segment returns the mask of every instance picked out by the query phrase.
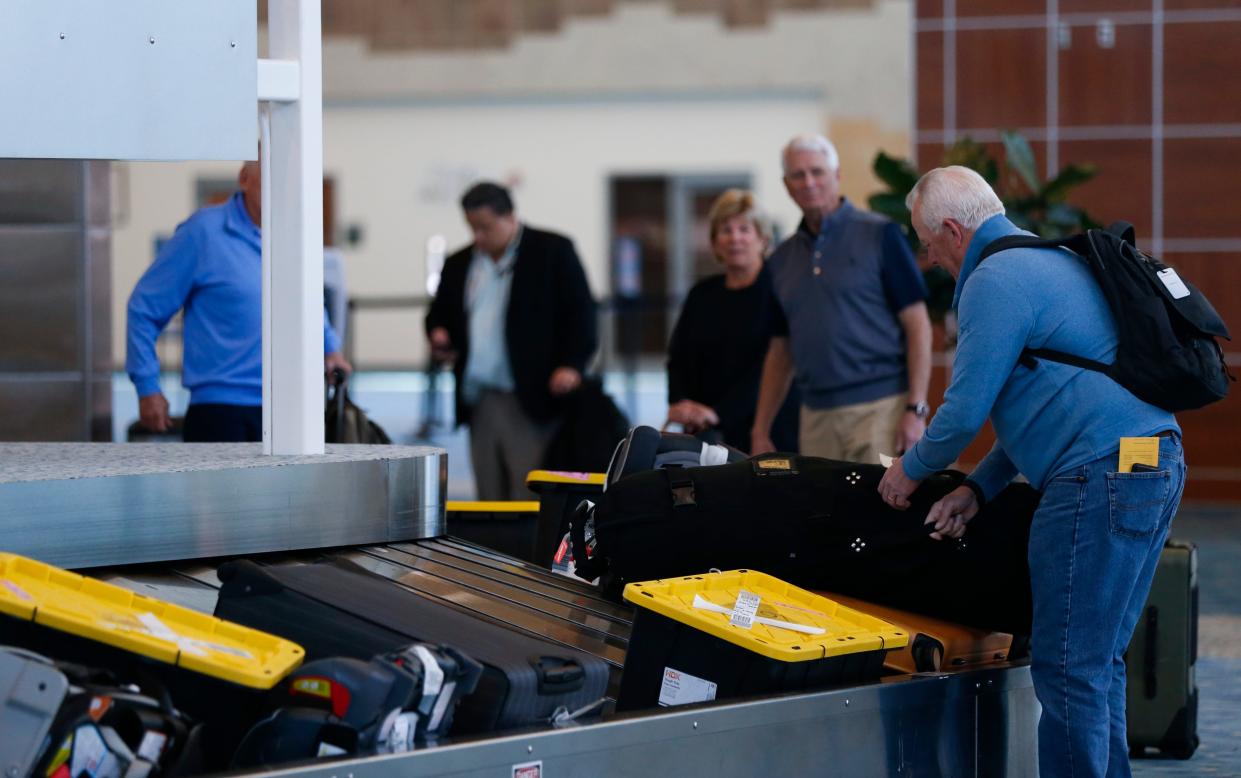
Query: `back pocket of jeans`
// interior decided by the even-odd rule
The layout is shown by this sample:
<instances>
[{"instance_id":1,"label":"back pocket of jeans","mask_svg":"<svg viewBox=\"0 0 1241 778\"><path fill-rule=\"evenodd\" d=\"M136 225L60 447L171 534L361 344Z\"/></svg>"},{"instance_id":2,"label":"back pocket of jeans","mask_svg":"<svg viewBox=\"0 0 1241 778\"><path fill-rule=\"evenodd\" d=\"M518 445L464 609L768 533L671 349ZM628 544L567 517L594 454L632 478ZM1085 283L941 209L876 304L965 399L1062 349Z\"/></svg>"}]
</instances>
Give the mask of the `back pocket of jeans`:
<instances>
[{"instance_id":1,"label":"back pocket of jeans","mask_svg":"<svg viewBox=\"0 0 1241 778\"><path fill-rule=\"evenodd\" d=\"M1160 519L1163 514L1170 491L1170 472L1166 470L1151 472L1107 473L1110 530L1115 534L1137 538L1151 535L1157 528Z\"/></svg>"}]
</instances>

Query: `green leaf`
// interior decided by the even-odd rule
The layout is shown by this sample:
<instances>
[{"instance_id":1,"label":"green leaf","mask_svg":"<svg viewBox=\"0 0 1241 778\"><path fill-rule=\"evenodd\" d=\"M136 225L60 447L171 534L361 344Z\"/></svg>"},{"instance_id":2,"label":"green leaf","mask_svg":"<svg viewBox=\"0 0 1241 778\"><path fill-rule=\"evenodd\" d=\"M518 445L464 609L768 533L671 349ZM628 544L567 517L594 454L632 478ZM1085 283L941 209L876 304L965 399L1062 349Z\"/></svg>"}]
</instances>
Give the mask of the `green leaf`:
<instances>
[{"instance_id":1,"label":"green leaf","mask_svg":"<svg viewBox=\"0 0 1241 778\"><path fill-rule=\"evenodd\" d=\"M1036 165L1032 149L1027 139L1019 133L1012 131L1005 131L1001 134L1006 154L1006 165L1017 174L1032 194L1038 192L1041 188L1040 181L1036 171Z\"/></svg>"},{"instance_id":2,"label":"green leaf","mask_svg":"<svg viewBox=\"0 0 1241 778\"><path fill-rule=\"evenodd\" d=\"M873 161L872 168L877 178L887 185L892 192L902 196L912 190L919 177L918 172L908 160L890 156L881 150Z\"/></svg>"},{"instance_id":3,"label":"green leaf","mask_svg":"<svg viewBox=\"0 0 1241 778\"><path fill-rule=\"evenodd\" d=\"M1096 168L1091 165L1078 165L1072 164L1065 167L1049 182L1043 188L1041 195L1047 202L1058 202L1067 197L1069 190L1092 179L1096 173Z\"/></svg>"},{"instance_id":4,"label":"green leaf","mask_svg":"<svg viewBox=\"0 0 1241 778\"><path fill-rule=\"evenodd\" d=\"M905 204L905 195L886 192L871 195L868 200L869 210L887 216L895 221L909 223L910 213Z\"/></svg>"}]
</instances>

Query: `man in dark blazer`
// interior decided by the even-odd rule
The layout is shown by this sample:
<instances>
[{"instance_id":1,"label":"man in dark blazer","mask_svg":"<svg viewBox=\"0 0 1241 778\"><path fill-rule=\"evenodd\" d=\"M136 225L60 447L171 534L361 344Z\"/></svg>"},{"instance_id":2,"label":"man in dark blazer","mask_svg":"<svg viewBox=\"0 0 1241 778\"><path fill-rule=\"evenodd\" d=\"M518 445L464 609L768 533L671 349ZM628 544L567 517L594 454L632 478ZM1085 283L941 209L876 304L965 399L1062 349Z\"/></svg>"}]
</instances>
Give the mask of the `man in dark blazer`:
<instances>
[{"instance_id":1,"label":"man in dark blazer","mask_svg":"<svg viewBox=\"0 0 1241 778\"><path fill-rule=\"evenodd\" d=\"M596 309L577 253L567 237L527 226L517 219L509 192L497 183L483 182L470 187L460 202L475 240L446 259L437 293L424 323L434 357L453 361L456 380L456 420L470 425L471 458L480 500L530 499L524 480L529 470L538 468L559 421L561 397L579 388L583 372L597 347Z\"/></svg>"}]
</instances>

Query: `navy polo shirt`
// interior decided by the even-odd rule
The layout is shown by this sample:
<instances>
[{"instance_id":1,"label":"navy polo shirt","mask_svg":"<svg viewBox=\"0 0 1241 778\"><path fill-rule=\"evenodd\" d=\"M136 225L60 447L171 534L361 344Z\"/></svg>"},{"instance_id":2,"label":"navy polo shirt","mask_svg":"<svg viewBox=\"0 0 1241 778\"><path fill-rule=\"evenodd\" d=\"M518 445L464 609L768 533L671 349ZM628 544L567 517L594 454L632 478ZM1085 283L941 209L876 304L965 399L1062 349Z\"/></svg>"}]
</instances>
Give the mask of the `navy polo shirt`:
<instances>
[{"instance_id":1,"label":"navy polo shirt","mask_svg":"<svg viewBox=\"0 0 1241 778\"><path fill-rule=\"evenodd\" d=\"M905 335L897 314L908 306L925 300L928 294L922 275L898 225L882 216L860 211L842 198L840 206L823 220L818 236L811 233L803 221L796 233L778 247L768 262L780 311L775 324L776 334L788 337L804 406L816 409L826 409L871 401L908 391Z\"/></svg>"}]
</instances>

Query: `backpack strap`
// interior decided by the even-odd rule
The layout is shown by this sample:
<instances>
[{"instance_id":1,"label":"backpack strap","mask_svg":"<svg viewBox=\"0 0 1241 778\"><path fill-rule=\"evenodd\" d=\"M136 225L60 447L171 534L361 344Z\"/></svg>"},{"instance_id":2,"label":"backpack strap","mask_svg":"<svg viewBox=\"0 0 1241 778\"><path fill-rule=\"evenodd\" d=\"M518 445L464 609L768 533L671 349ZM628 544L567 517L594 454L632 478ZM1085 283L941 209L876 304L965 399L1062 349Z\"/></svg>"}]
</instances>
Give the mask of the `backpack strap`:
<instances>
[{"instance_id":1,"label":"backpack strap","mask_svg":"<svg viewBox=\"0 0 1241 778\"><path fill-rule=\"evenodd\" d=\"M983 249L978 264L991 255L1013 248L1067 248L1085 261L1085 257L1090 251L1090 237L1088 232L1059 239L1046 239L1025 235L1011 235L994 240ZM1053 349L1026 349L1020 353L1019 363L1031 369L1037 366L1037 359L1043 359L1110 375L1110 366L1104 363ZM1123 240L1133 241L1134 229L1128 222L1116 222L1108 228L1108 232Z\"/></svg>"}]
</instances>

